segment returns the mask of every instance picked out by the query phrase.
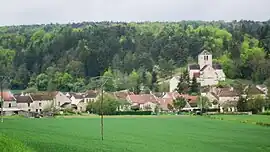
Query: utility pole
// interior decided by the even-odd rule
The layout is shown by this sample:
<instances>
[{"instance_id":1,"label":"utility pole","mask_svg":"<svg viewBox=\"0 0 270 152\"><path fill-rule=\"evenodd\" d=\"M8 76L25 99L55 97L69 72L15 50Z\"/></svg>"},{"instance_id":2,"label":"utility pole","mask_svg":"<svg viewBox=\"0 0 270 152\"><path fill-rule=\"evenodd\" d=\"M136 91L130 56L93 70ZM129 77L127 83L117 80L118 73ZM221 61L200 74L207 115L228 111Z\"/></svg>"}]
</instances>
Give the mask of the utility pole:
<instances>
[{"instance_id":1,"label":"utility pole","mask_svg":"<svg viewBox=\"0 0 270 152\"><path fill-rule=\"evenodd\" d=\"M100 124L101 128L100 127L101 134L101 139L103 142L104 138L104 117L103 106L103 102L104 90L103 88L105 84L106 84L109 79L112 79L112 77L102 76L98 76L91 79L94 80L100 80L101 78L101 86L100 84L101 91L101 95L100 108L100 112L101 122L100 120L101 126Z\"/></svg>"},{"instance_id":2,"label":"utility pole","mask_svg":"<svg viewBox=\"0 0 270 152\"><path fill-rule=\"evenodd\" d=\"M103 142L104 138L104 130L103 132L104 127L104 123L103 110L103 85L101 85L101 98L100 107L101 121L101 139Z\"/></svg>"},{"instance_id":3,"label":"utility pole","mask_svg":"<svg viewBox=\"0 0 270 152\"><path fill-rule=\"evenodd\" d=\"M3 123L4 122L3 117L4 114L3 113L4 102L3 91L3 84L5 79L9 77L6 76L0 76L0 82L1 80L0 84L1 96L1 123Z\"/></svg>"}]
</instances>

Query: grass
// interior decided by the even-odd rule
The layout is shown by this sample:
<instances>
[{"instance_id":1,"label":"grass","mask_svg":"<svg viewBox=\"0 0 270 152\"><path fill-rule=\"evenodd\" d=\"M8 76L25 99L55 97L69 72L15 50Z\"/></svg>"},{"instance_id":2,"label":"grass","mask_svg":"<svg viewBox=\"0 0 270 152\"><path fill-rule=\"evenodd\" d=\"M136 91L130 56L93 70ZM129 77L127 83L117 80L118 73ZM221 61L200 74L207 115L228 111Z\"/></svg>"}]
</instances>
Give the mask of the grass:
<instances>
[{"instance_id":1,"label":"grass","mask_svg":"<svg viewBox=\"0 0 270 152\"><path fill-rule=\"evenodd\" d=\"M104 141L100 141L100 119L93 116L89 118L85 117L79 118L63 118L33 119L19 118L5 119L4 123L0 125L1 133L8 135L9 138L19 140L26 146L38 152L65 152L69 151L76 152L88 151L95 152L176 152L180 151L191 152L237 152L241 151L250 152L270 152L270 144L269 140L270 134L270 128L255 125L238 123L237 121L224 121L208 119L203 117L187 116L139 117L105 117Z\"/></svg>"},{"instance_id":2,"label":"grass","mask_svg":"<svg viewBox=\"0 0 270 152\"><path fill-rule=\"evenodd\" d=\"M11 139L6 136L2 134L0 134L0 144L1 152L31 152L32 150L24 145L24 144L20 142L13 139Z\"/></svg>"},{"instance_id":3,"label":"grass","mask_svg":"<svg viewBox=\"0 0 270 152\"><path fill-rule=\"evenodd\" d=\"M269 123L270 123L270 116L264 115L212 115L214 116L209 116L211 117L220 118L224 120L230 121L245 122L253 124L256 124L256 122Z\"/></svg>"}]
</instances>

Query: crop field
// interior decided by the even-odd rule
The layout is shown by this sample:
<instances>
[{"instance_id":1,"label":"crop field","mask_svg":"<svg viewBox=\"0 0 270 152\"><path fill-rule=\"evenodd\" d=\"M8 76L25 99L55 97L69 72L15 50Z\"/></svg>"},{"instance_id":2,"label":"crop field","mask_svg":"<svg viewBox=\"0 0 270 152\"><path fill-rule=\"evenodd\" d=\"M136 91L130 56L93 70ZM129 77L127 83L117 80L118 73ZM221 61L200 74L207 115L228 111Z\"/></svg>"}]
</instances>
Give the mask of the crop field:
<instances>
[{"instance_id":1,"label":"crop field","mask_svg":"<svg viewBox=\"0 0 270 152\"><path fill-rule=\"evenodd\" d=\"M3 144L1 140L1 135L15 140L26 149L38 152L128 152L216 152L270 152L270 127L266 127L250 124L245 124L234 121L225 121L210 119L204 117L188 116L154 117L130 117L105 117L104 122L104 141L100 141L100 119L95 117L87 118L47 118L37 119L15 118L5 119L5 123L0 123L0 148L2 152L4 146L13 146L13 142L7 142Z\"/></svg>"}]
</instances>

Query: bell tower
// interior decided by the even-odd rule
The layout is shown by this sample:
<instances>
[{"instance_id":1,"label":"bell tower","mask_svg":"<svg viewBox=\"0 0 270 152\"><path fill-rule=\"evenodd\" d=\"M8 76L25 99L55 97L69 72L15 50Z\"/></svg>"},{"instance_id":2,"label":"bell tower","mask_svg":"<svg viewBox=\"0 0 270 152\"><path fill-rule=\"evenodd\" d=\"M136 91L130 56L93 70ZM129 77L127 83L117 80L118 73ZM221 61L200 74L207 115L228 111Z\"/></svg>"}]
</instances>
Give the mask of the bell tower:
<instances>
[{"instance_id":1,"label":"bell tower","mask_svg":"<svg viewBox=\"0 0 270 152\"><path fill-rule=\"evenodd\" d=\"M204 66L208 65L211 66L212 66L212 54L206 50L202 51L198 56L198 63L200 67L201 70Z\"/></svg>"}]
</instances>

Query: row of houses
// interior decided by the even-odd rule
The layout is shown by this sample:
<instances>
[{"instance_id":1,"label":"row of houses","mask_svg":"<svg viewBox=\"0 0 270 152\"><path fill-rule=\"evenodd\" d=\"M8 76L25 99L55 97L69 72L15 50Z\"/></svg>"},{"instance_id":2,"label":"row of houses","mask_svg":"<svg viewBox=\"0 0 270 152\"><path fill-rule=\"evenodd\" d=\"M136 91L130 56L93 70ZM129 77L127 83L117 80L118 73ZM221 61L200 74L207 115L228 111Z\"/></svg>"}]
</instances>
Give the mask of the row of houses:
<instances>
[{"instance_id":1,"label":"row of houses","mask_svg":"<svg viewBox=\"0 0 270 152\"><path fill-rule=\"evenodd\" d=\"M10 115L14 113L18 113L20 111L42 113L40 112L46 111L53 108L60 109L72 109L78 112L85 112L87 106L89 102L94 102L101 96L101 92L94 90L90 90L83 93L76 93L68 92L66 93L58 91L52 92L25 93L17 94L13 94L9 91L3 92L3 101L4 99L3 111L5 115ZM131 109L131 107L137 105L140 110L150 110L155 111L158 107L158 110L163 111L170 111L168 105L173 105L173 100L179 97L182 97L186 99L186 105L182 110L192 110L198 108L197 103L199 97L184 94L180 94L177 92L164 92L144 94L135 94L131 92L125 90L123 91L114 92L112 93L107 93L118 99L124 101L129 104L120 106L118 109L122 111ZM215 108L219 107L221 111L237 111L237 101L239 100L240 94L235 89L231 87L219 88L215 87L211 87L206 89L202 91L201 96L207 97L211 103L210 108ZM248 94L251 96L259 96L266 97L267 90L263 87L259 86L253 86L248 89Z\"/></svg>"}]
</instances>

